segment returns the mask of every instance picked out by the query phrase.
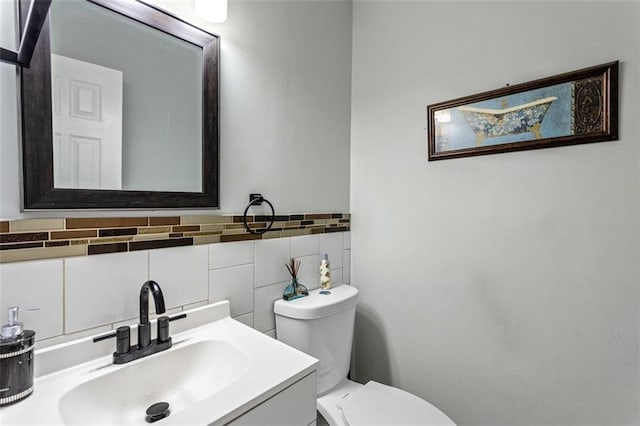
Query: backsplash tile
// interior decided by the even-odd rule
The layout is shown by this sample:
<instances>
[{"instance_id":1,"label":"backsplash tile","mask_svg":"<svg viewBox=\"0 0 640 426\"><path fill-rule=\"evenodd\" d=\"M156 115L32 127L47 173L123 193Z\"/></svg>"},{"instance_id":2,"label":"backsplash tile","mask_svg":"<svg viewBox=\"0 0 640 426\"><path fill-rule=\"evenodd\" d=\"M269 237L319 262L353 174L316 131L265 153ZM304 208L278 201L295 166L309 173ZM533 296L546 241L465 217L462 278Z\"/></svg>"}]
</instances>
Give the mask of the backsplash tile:
<instances>
[{"instance_id":1,"label":"backsplash tile","mask_svg":"<svg viewBox=\"0 0 640 426\"><path fill-rule=\"evenodd\" d=\"M173 247L186 246L193 245L193 238L170 238L169 239L159 240L139 241L129 242L129 251L145 250L154 249Z\"/></svg>"},{"instance_id":2,"label":"backsplash tile","mask_svg":"<svg viewBox=\"0 0 640 426\"><path fill-rule=\"evenodd\" d=\"M128 251L128 247L127 243L114 243L112 244L96 244L88 246L88 255L103 254L122 252Z\"/></svg>"},{"instance_id":3,"label":"backsplash tile","mask_svg":"<svg viewBox=\"0 0 640 426\"><path fill-rule=\"evenodd\" d=\"M229 300L230 304L231 316L238 316L253 312L254 308L254 266L250 264L246 265L211 270L209 276L209 300L211 303L223 300Z\"/></svg>"},{"instance_id":4,"label":"backsplash tile","mask_svg":"<svg viewBox=\"0 0 640 426\"><path fill-rule=\"evenodd\" d=\"M81 245L72 245L64 247L31 248L26 248L2 250L0 245L0 264L3 263L27 261L37 259L63 258L75 256L83 256L87 255L87 247L86 242Z\"/></svg>"},{"instance_id":5,"label":"backsplash tile","mask_svg":"<svg viewBox=\"0 0 640 426\"><path fill-rule=\"evenodd\" d=\"M24 309L37 308L38 310L21 312L20 317L26 328L37 331L36 338L40 340L62 334L63 330L63 259L43 260L10 264L0 265L0 314L4 325L6 317L6 309L11 306L19 306Z\"/></svg>"},{"instance_id":6,"label":"backsplash tile","mask_svg":"<svg viewBox=\"0 0 640 426\"><path fill-rule=\"evenodd\" d=\"M329 253L334 283L350 282L350 215L337 213L280 214L270 231L262 235L250 234L242 223L242 217L237 215L94 218L73 218L50 221L40 219L13 221L0 221L0 234L6 242L0 243L0 306L22 304L34 307L33 300L51 314L29 318L29 322L37 332L38 348L113 329L119 325L137 323L139 290L144 280L154 279L161 285L169 313L224 299L229 300L233 317L269 335L275 335L274 301L282 297L283 288L290 282L285 266L290 256L301 260L300 281L312 289L318 286L318 267L321 253ZM37 279L28 273L32 266L49 263L59 265ZM264 217L249 216L249 226L255 229L265 227ZM33 289L25 283L24 278L38 285ZM22 272L15 274L3 273L13 268ZM43 238L46 233L47 239L29 241L30 238ZM4 291L7 287L20 290Z\"/></svg>"},{"instance_id":7,"label":"backsplash tile","mask_svg":"<svg viewBox=\"0 0 640 426\"><path fill-rule=\"evenodd\" d=\"M180 222L180 217L176 216L172 217L149 217L149 226L166 225L178 225Z\"/></svg>"},{"instance_id":8,"label":"backsplash tile","mask_svg":"<svg viewBox=\"0 0 640 426\"><path fill-rule=\"evenodd\" d=\"M350 278L351 262L350 257L351 259L351 251L349 246L349 249L347 249L343 250L343 269L342 267L343 273L342 282L347 284L351 282Z\"/></svg>"},{"instance_id":9,"label":"backsplash tile","mask_svg":"<svg viewBox=\"0 0 640 426\"><path fill-rule=\"evenodd\" d=\"M14 233L0 234L0 244L9 243L27 242L34 241L44 241L49 239L49 232L31 232L29 233Z\"/></svg>"},{"instance_id":10,"label":"backsplash tile","mask_svg":"<svg viewBox=\"0 0 640 426\"><path fill-rule=\"evenodd\" d=\"M298 276L298 281L310 290L318 288L320 283L319 268L320 257L317 253L309 256L297 257L295 259L300 261L300 268Z\"/></svg>"},{"instance_id":11,"label":"backsplash tile","mask_svg":"<svg viewBox=\"0 0 640 426\"><path fill-rule=\"evenodd\" d=\"M248 241L246 242L242 242L218 244L211 245L209 251L209 265L210 269L214 269L247 264L254 263L254 241Z\"/></svg>"},{"instance_id":12,"label":"backsplash tile","mask_svg":"<svg viewBox=\"0 0 640 426\"><path fill-rule=\"evenodd\" d=\"M25 219L12 221L10 228L11 232L38 231L49 230L64 229L65 225L65 220L62 218L53 218L51 219ZM9 228L5 231L0 225L0 232L9 232Z\"/></svg>"},{"instance_id":13,"label":"backsplash tile","mask_svg":"<svg viewBox=\"0 0 640 426\"><path fill-rule=\"evenodd\" d=\"M135 226L148 226L149 222L149 217L102 217L100 218L66 218L66 229L98 228L128 227Z\"/></svg>"},{"instance_id":14,"label":"backsplash tile","mask_svg":"<svg viewBox=\"0 0 640 426\"><path fill-rule=\"evenodd\" d=\"M51 239L54 240L62 239L85 238L93 238L97 237L97 230L76 230L72 231L51 231Z\"/></svg>"},{"instance_id":15,"label":"backsplash tile","mask_svg":"<svg viewBox=\"0 0 640 426\"><path fill-rule=\"evenodd\" d=\"M328 255L330 266L333 269L342 268L343 246L343 235L337 233L335 234L329 234L321 235L319 239L320 243L319 253L321 255L326 253Z\"/></svg>"},{"instance_id":16,"label":"backsplash tile","mask_svg":"<svg viewBox=\"0 0 640 426\"><path fill-rule=\"evenodd\" d=\"M259 287L289 280L289 275L285 267L290 258L290 242L286 239L272 239L268 240L255 241L255 273L256 275L255 286Z\"/></svg>"},{"instance_id":17,"label":"backsplash tile","mask_svg":"<svg viewBox=\"0 0 640 426\"><path fill-rule=\"evenodd\" d=\"M253 318L253 313L248 313L250 314L240 315L242 316L232 317L236 320L248 326L253 328L254 327Z\"/></svg>"},{"instance_id":18,"label":"backsplash tile","mask_svg":"<svg viewBox=\"0 0 640 426\"><path fill-rule=\"evenodd\" d=\"M203 245L187 247L162 249L149 251L149 279L156 281L161 285L167 309L207 299L208 297L208 258L209 254L208 247Z\"/></svg>"},{"instance_id":19,"label":"backsplash tile","mask_svg":"<svg viewBox=\"0 0 640 426\"><path fill-rule=\"evenodd\" d=\"M138 304L140 287L148 278L148 252L138 252L134 253L121 253L65 259L65 334L114 322L124 318L131 318L138 315L139 308Z\"/></svg>"},{"instance_id":20,"label":"backsplash tile","mask_svg":"<svg viewBox=\"0 0 640 426\"><path fill-rule=\"evenodd\" d=\"M319 254L319 236L315 235L307 235L303 236L296 236L291 238L290 243L291 257L297 257L315 254Z\"/></svg>"},{"instance_id":21,"label":"backsplash tile","mask_svg":"<svg viewBox=\"0 0 640 426\"><path fill-rule=\"evenodd\" d=\"M274 302L282 297L283 292L288 283L289 282L282 282L267 286L258 288L255 290L254 303L254 328L262 332L266 332L275 329L275 317L273 311Z\"/></svg>"},{"instance_id":22,"label":"backsplash tile","mask_svg":"<svg viewBox=\"0 0 640 426\"><path fill-rule=\"evenodd\" d=\"M338 213L310 213L304 214L276 215L273 225L269 231L263 234L251 234L242 222L242 215L215 215L140 217L104 217L37 219L23 219L12 221L0 221L0 263L71 256L115 253L127 251L146 250L192 245L260 240L305 236L348 231L350 226L350 214ZM261 229L266 226L268 217L261 215L247 217L247 225L252 229ZM51 252L53 248L64 246L81 246L85 246L83 251ZM41 247L41 250L17 252ZM294 243L294 254L297 249Z\"/></svg>"}]
</instances>

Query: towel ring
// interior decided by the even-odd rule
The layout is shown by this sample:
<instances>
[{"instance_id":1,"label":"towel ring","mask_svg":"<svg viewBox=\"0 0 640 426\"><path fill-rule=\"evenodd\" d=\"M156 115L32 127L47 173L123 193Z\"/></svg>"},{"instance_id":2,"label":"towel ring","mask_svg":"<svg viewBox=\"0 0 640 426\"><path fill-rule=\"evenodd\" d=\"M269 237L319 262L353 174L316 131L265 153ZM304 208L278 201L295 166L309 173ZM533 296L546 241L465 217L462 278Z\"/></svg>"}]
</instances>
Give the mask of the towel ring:
<instances>
[{"instance_id":1,"label":"towel ring","mask_svg":"<svg viewBox=\"0 0 640 426\"><path fill-rule=\"evenodd\" d=\"M245 227L248 232L255 235L259 235L263 234L269 230L273 225L275 218L275 210L271 202L270 202L260 194L250 194L250 201L244 211L243 218L243 222ZM271 210L271 216L269 224L264 228L255 230L249 227L247 220L247 214L250 207L256 205L261 205L263 202L267 203Z\"/></svg>"}]
</instances>

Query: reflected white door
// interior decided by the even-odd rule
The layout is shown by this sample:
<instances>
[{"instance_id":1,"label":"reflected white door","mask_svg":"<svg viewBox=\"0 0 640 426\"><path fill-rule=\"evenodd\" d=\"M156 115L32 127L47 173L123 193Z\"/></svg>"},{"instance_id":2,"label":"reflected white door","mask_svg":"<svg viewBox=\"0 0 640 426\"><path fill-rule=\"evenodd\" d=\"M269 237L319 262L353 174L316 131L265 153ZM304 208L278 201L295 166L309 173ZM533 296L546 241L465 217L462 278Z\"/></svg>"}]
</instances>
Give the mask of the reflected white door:
<instances>
[{"instance_id":1,"label":"reflected white door","mask_svg":"<svg viewBox=\"0 0 640 426\"><path fill-rule=\"evenodd\" d=\"M52 74L53 125L54 145L54 187L59 188L114 189L122 189L122 117L123 75L120 71L58 55L51 54Z\"/></svg>"}]
</instances>

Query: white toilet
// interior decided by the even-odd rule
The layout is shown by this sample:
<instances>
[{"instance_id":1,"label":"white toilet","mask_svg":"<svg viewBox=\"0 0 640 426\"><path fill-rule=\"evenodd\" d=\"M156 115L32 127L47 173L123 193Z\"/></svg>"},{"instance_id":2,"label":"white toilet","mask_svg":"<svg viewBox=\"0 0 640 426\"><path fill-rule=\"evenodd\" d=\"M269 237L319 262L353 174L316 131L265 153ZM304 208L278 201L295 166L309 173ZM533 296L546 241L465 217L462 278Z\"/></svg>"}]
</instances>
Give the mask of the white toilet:
<instances>
[{"instance_id":1,"label":"white toilet","mask_svg":"<svg viewBox=\"0 0 640 426\"><path fill-rule=\"evenodd\" d=\"M423 399L402 390L371 381L364 385L348 380L347 375L349 368L358 290L350 285L341 285L331 289L329 294L321 294L319 289L309 292L309 296L291 301L277 300L275 306L277 339L314 357L319 360L318 372L317 404L318 410L331 426L412 425L440 425L455 426L455 423L440 410Z\"/></svg>"}]
</instances>

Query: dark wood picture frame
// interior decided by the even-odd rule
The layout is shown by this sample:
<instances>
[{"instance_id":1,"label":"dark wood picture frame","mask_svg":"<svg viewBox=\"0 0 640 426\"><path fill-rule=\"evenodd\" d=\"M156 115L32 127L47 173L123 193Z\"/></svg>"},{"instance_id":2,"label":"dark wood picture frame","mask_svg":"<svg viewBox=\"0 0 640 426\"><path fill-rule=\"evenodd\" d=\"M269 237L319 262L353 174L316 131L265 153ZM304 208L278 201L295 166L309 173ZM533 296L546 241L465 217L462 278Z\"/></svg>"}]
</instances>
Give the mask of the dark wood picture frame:
<instances>
[{"instance_id":1,"label":"dark wood picture frame","mask_svg":"<svg viewBox=\"0 0 640 426\"><path fill-rule=\"evenodd\" d=\"M600 65L439 103L427 105L428 129L427 140L429 161L516 151L617 140L618 136L618 75L619 61ZM511 107L507 106L510 100L519 100L518 105ZM545 120L545 114L551 118Z\"/></svg>"},{"instance_id":2,"label":"dark wood picture frame","mask_svg":"<svg viewBox=\"0 0 640 426\"><path fill-rule=\"evenodd\" d=\"M50 44L49 17L45 19L40 36L36 45L29 69L22 69L20 88L22 122L23 206L24 210L39 209L118 209L122 208L137 209L162 208L219 208L219 137L218 122L219 36L211 34L138 0L86 0L200 47L203 53L202 134L202 192L178 192L119 190L63 189L54 187ZM21 25L25 25L30 0L19 0Z\"/></svg>"}]
</instances>

